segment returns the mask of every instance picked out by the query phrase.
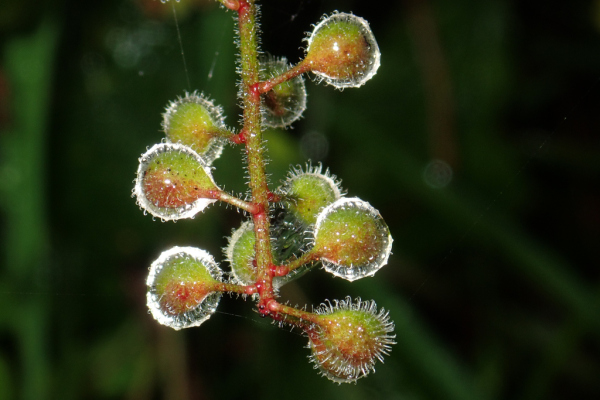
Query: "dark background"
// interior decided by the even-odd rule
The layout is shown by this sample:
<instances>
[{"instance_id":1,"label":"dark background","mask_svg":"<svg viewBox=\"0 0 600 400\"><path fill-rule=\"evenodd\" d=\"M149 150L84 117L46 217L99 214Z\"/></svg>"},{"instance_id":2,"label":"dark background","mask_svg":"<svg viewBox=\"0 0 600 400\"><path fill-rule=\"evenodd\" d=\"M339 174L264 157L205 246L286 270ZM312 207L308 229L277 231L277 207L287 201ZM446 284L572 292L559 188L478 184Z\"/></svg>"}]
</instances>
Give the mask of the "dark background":
<instances>
[{"instance_id":1,"label":"dark background","mask_svg":"<svg viewBox=\"0 0 600 400\"><path fill-rule=\"evenodd\" d=\"M267 132L273 186L286 174L289 165L322 160L342 181L349 194L369 201L385 218L395 240L390 263L373 277L350 283L318 270L288 285L282 295L294 303L314 305L347 296L375 299L396 321L397 344L376 373L352 385L338 386L319 376L307 359L306 339L297 333L278 329L253 312L253 303L224 296L217 314L199 328L176 332L153 321L145 306L145 280L151 261L174 244L202 247L220 259L227 236L243 217L230 208L215 205L193 220L165 224L144 215L130 196L139 155L161 139L161 113L165 105L187 90L202 90L225 108L228 126L239 127L232 14L209 2L182 0L177 9L186 64L184 68L172 6L155 1L70 1L4 0L0 8L0 399L276 399L600 399L600 251L600 1L429 1L262 1L262 50L297 62L302 56L302 39L325 12L350 11L369 20L383 54L379 73L361 89L336 90L307 80L308 110L292 130ZM216 183L236 192L245 191L240 149L229 146L215 165Z\"/></svg>"}]
</instances>

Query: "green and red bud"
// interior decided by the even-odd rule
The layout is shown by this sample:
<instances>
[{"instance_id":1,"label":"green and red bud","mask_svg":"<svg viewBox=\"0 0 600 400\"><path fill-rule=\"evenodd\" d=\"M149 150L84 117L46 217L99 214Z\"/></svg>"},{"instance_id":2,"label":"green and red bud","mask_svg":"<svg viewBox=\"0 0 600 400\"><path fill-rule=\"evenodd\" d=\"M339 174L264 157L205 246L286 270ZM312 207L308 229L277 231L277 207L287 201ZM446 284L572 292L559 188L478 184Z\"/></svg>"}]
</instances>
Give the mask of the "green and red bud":
<instances>
[{"instance_id":1,"label":"green and red bud","mask_svg":"<svg viewBox=\"0 0 600 400\"><path fill-rule=\"evenodd\" d=\"M357 198L341 198L323 209L318 216L314 230L314 246L312 251L323 263L326 270L334 275L351 281L375 274L380 268L386 264L390 254L393 240L388 227L377 210L368 203Z\"/></svg>"},{"instance_id":2,"label":"green and red bud","mask_svg":"<svg viewBox=\"0 0 600 400\"><path fill-rule=\"evenodd\" d=\"M180 144L162 143L154 146L141 156L134 191L139 206L153 215L164 220L173 220L192 217L216 201L215 196L220 190L213 181L210 169L202 157L190 148Z\"/></svg>"},{"instance_id":3,"label":"green and red bud","mask_svg":"<svg viewBox=\"0 0 600 400\"><path fill-rule=\"evenodd\" d=\"M167 107L163 117L162 126L168 140L173 143L180 143L190 147L200 155L209 165L220 156L225 142L224 138L230 134L225 125L222 109L203 95L198 95L196 91L190 94L186 93L184 97L170 103Z\"/></svg>"},{"instance_id":4,"label":"green and red bud","mask_svg":"<svg viewBox=\"0 0 600 400\"><path fill-rule=\"evenodd\" d=\"M362 301L359 297L354 303L349 296L344 300L323 304L317 310L318 316L315 320L314 331L309 333L309 347L312 351L311 360L324 376L338 383L352 383L373 371L377 360L383 362L383 356L388 355L394 342L395 335L390 334L394 329L394 324L389 319L388 313L383 309L378 312L374 301Z\"/></svg>"},{"instance_id":5,"label":"green and red bud","mask_svg":"<svg viewBox=\"0 0 600 400\"><path fill-rule=\"evenodd\" d=\"M189 247L176 247L164 252L152 263L147 281L148 290L147 297L147 304L154 318L160 323L177 330L200 325L214 313L221 297L221 292L214 290L215 285L223 281L222 272L212 257L205 250Z\"/></svg>"},{"instance_id":6,"label":"green and red bud","mask_svg":"<svg viewBox=\"0 0 600 400\"><path fill-rule=\"evenodd\" d=\"M309 66L310 70L328 83L339 89L361 86L375 74L380 64L380 52L376 41L367 21L352 14L336 12L322 20L315 28L308 39L308 45L305 58L301 63Z\"/></svg>"}]
</instances>

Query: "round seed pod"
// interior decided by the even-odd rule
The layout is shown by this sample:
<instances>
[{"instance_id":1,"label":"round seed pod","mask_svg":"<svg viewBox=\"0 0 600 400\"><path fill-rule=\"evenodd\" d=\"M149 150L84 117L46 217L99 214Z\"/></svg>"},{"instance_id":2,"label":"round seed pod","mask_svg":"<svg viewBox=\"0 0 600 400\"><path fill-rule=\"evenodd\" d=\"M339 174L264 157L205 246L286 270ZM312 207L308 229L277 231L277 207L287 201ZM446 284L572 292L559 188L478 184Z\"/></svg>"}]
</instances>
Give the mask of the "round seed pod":
<instances>
[{"instance_id":1,"label":"round seed pod","mask_svg":"<svg viewBox=\"0 0 600 400\"><path fill-rule=\"evenodd\" d=\"M222 272L212 257L206 251L191 247L175 247L164 252L152 263L147 281L148 290L147 297L147 304L153 316L159 323L177 330L200 325L214 313L221 297L221 292L214 290L214 285L222 281Z\"/></svg>"},{"instance_id":2,"label":"round seed pod","mask_svg":"<svg viewBox=\"0 0 600 400\"><path fill-rule=\"evenodd\" d=\"M263 120L263 124L267 127L276 128L286 128L301 117L306 107L306 91L303 77L300 75L291 79L276 86L270 91L261 95L261 108ZM260 61L260 79L264 81L284 73L291 68L286 58L266 58Z\"/></svg>"},{"instance_id":3,"label":"round seed pod","mask_svg":"<svg viewBox=\"0 0 600 400\"><path fill-rule=\"evenodd\" d=\"M323 209L317 218L314 230L314 246L313 251L323 263L326 270L334 275L351 281L375 274L387 261L390 254L393 241L389 229L377 210L368 203L357 198L341 198Z\"/></svg>"},{"instance_id":4,"label":"round seed pod","mask_svg":"<svg viewBox=\"0 0 600 400\"><path fill-rule=\"evenodd\" d=\"M322 174L322 165L320 164L314 167L307 165L305 172L301 167L295 168L288 174L288 178L279 190L283 195L283 201L287 209L289 209L297 219L307 226L315 223L320 211L327 206L339 199L342 194L338 183L335 176L330 174L328 169Z\"/></svg>"},{"instance_id":5,"label":"round seed pod","mask_svg":"<svg viewBox=\"0 0 600 400\"><path fill-rule=\"evenodd\" d=\"M362 301L358 297L353 303L349 296L345 299L340 301L335 300L333 305L329 302L323 304L316 310L319 315L315 323L315 331L309 334L309 347L312 353L310 359L320 371L322 375L337 383L351 383L375 371L374 366L378 360L383 362L383 355L389 355L391 345L395 344L393 332L394 326L393 322L389 320L388 312L382 309L378 312L374 301Z\"/></svg>"},{"instance_id":6,"label":"round seed pod","mask_svg":"<svg viewBox=\"0 0 600 400\"><path fill-rule=\"evenodd\" d=\"M176 101L170 102L163 114L162 126L168 140L173 143L180 143L190 147L205 159L209 165L220 156L225 143L224 137L229 133L225 125L222 108L214 105L212 101L195 91L177 99Z\"/></svg>"},{"instance_id":7,"label":"round seed pod","mask_svg":"<svg viewBox=\"0 0 600 400\"><path fill-rule=\"evenodd\" d=\"M352 14L336 12L323 18L315 27L308 39L308 45L304 62L310 64L310 70L328 83L339 89L361 86L375 74L380 65L380 52L376 41L367 21Z\"/></svg>"},{"instance_id":8,"label":"round seed pod","mask_svg":"<svg viewBox=\"0 0 600 400\"><path fill-rule=\"evenodd\" d=\"M133 193L137 198L137 202L140 207L151 214L164 220L174 220L193 217L208 206L216 201L212 195L220 190L213 181L210 169L202 157L190 148L180 144L162 143L154 146L141 156Z\"/></svg>"}]
</instances>

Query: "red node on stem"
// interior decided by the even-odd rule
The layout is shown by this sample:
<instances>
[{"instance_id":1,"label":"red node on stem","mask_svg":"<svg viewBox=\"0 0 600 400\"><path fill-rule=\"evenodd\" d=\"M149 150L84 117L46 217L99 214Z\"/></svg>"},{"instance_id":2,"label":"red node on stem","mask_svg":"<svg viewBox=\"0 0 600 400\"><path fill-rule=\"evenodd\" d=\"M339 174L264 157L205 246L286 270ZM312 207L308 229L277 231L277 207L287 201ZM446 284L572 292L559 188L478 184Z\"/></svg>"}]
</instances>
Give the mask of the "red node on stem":
<instances>
[{"instance_id":1,"label":"red node on stem","mask_svg":"<svg viewBox=\"0 0 600 400\"><path fill-rule=\"evenodd\" d=\"M281 201L281 196L274 193L270 191L269 190L267 197L269 202L277 202Z\"/></svg>"},{"instance_id":2,"label":"red node on stem","mask_svg":"<svg viewBox=\"0 0 600 400\"><path fill-rule=\"evenodd\" d=\"M256 100L260 99L261 90L260 89L260 83L256 83L249 86L249 92L253 97Z\"/></svg>"},{"instance_id":3,"label":"red node on stem","mask_svg":"<svg viewBox=\"0 0 600 400\"><path fill-rule=\"evenodd\" d=\"M253 204L255 207L255 211L252 212L252 214L257 216L260 217L266 218L266 215L264 205L259 203L253 203Z\"/></svg>"},{"instance_id":4,"label":"red node on stem","mask_svg":"<svg viewBox=\"0 0 600 400\"><path fill-rule=\"evenodd\" d=\"M245 13L249 7L249 5L247 1L245 0L240 0L238 5L238 9L237 10L239 14Z\"/></svg>"},{"instance_id":5,"label":"red node on stem","mask_svg":"<svg viewBox=\"0 0 600 400\"><path fill-rule=\"evenodd\" d=\"M246 132L247 131L243 130L241 132L232 136L230 140L234 143L237 144L245 144L247 139L246 136Z\"/></svg>"},{"instance_id":6,"label":"red node on stem","mask_svg":"<svg viewBox=\"0 0 600 400\"><path fill-rule=\"evenodd\" d=\"M237 11L240 7L240 2L237 0L224 0L222 3L225 7L234 11Z\"/></svg>"},{"instance_id":7,"label":"red node on stem","mask_svg":"<svg viewBox=\"0 0 600 400\"><path fill-rule=\"evenodd\" d=\"M281 266L271 265L270 270L273 275L273 276L280 277L287 275L290 271L289 267L287 266Z\"/></svg>"},{"instance_id":8,"label":"red node on stem","mask_svg":"<svg viewBox=\"0 0 600 400\"><path fill-rule=\"evenodd\" d=\"M245 294L250 295L254 294L258 292L258 290L256 286L246 286L245 289Z\"/></svg>"}]
</instances>

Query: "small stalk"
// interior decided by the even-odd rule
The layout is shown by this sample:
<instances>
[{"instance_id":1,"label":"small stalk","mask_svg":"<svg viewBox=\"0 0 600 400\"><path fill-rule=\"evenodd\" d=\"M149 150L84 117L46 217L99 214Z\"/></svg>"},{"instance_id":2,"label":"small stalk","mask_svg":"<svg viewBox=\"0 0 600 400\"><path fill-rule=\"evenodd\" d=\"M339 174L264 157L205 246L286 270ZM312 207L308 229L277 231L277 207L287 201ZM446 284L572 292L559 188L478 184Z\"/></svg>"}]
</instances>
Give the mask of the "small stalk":
<instances>
[{"instance_id":1,"label":"small stalk","mask_svg":"<svg viewBox=\"0 0 600 400\"><path fill-rule=\"evenodd\" d=\"M266 81L258 82L252 89L260 94L264 94L272 90L276 86L280 84L290 80L302 74L310 71L311 67L309 63L303 61L295 66L284 73L274 77Z\"/></svg>"},{"instance_id":2,"label":"small stalk","mask_svg":"<svg viewBox=\"0 0 600 400\"><path fill-rule=\"evenodd\" d=\"M259 213L262 209L262 208L252 203L247 202L238 198L227 193L222 191L212 192L212 197L221 201L232 205L238 208L246 211L252 214Z\"/></svg>"}]
</instances>

